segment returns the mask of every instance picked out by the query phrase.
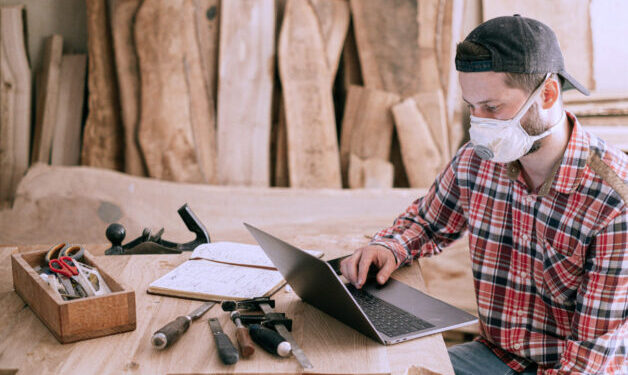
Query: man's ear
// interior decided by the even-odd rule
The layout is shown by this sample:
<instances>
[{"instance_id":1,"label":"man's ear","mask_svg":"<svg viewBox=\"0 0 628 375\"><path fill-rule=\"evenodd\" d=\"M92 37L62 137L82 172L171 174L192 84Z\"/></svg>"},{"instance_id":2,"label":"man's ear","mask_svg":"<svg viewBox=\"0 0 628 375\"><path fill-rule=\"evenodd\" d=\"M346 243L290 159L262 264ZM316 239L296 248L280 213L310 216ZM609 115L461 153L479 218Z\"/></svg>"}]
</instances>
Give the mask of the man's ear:
<instances>
[{"instance_id":1,"label":"man's ear","mask_svg":"<svg viewBox=\"0 0 628 375\"><path fill-rule=\"evenodd\" d=\"M542 108L547 109L551 108L560 97L560 91L559 84L558 80L554 78L550 78L545 82L541 97L542 99Z\"/></svg>"}]
</instances>

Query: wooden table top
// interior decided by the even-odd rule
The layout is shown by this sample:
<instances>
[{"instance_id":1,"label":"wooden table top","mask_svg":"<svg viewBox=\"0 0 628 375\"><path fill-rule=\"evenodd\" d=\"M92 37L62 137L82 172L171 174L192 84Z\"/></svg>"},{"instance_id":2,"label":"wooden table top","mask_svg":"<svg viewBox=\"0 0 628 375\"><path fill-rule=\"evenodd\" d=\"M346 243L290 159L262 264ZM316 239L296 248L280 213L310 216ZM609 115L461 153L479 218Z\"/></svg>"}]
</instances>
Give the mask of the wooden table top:
<instances>
[{"instance_id":1,"label":"wooden table top","mask_svg":"<svg viewBox=\"0 0 628 375\"><path fill-rule=\"evenodd\" d=\"M304 372L294 357L283 359L272 356L259 348L250 359L242 359L234 366L226 366L219 361L207 321L208 317L219 317L225 331L235 341L235 329L227 314L216 305L199 320L193 322L189 330L171 347L163 351L153 350L149 339L156 330L175 317L189 313L201 303L197 301L146 294L148 284L186 260L190 253L171 255L97 256L98 263L115 279L134 289L136 293L137 327L134 331L68 344L60 344L13 290L9 258L12 252L40 249L36 246L9 247L0 247L0 272L0 374L8 373L29 374L33 373L100 374L214 374L218 373L273 374L288 374ZM284 288L272 296L276 301L276 311L285 312L293 321L293 335L315 367L306 373L328 374L453 374L442 336L438 334L390 346L381 345L300 300L294 293ZM425 288L417 262L394 273L394 277L420 289ZM107 245L88 245L86 249L95 254L102 254ZM346 255L346 251L326 250L325 259Z\"/></svg>"}]
</instances>

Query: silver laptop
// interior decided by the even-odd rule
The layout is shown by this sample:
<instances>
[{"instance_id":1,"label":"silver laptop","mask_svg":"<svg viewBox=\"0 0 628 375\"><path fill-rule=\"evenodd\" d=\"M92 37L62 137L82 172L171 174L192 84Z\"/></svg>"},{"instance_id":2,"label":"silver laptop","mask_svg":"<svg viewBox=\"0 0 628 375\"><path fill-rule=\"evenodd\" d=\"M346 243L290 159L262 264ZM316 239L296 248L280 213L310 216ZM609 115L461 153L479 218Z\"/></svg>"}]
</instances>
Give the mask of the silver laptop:
<instances>
[{"instance_id":1,"label":"silver laptop","mask_svg":"<svg viewBox=\"0 0 628 375\"><path fill-rule=\"evenodd\" d=\"M383 344L393 344L428 335L476 323L478 318L466 312L423 293L403 283L391 278L387 283L381 286L371 277L360 290L355 288L349 283L344 284L333 265L244 222L244 224L295 292L301 299L369 337Z\"/></svg>"}]
</instances>

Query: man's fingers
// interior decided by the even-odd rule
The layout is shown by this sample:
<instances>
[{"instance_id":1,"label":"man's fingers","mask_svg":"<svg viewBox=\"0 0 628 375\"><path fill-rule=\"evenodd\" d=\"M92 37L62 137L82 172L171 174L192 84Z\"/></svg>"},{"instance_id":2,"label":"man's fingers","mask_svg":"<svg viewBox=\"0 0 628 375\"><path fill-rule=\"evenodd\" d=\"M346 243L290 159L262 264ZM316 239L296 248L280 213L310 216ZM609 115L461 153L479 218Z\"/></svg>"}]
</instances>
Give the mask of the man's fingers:
<instances>
[{"instance_id":1,"label":"man's fingers","mask_svg":"<svg viewBox=\"0 0 628 375\"><path fill-rule=\"evenodd\" d=\"M355 285L357 282L357 268L361 253L360 248L351 256L345 259L341 263L341 272L346 279L350 282Z\"/></svg>"},{"instance_id":2,"label":"man's fingers","mask_svg":"<svg viewBox=\"0 0 628 375\"><path fill-rule=\"evenodd\" d=\"M366 251L362 253L360 260L358 264L358 274L356 287L359 288L365 283L368 273L369 268L373 261L374 256L372 251L366 252Z\"/></svg>"},{"instance_id":3,"label":"man's fingers","mask_svg":"<svg viewBox=\"0 0 628 375\"><path fill-rule=\"evenodd\" d=\"M396 268L394 257L392 258L394 259L387 258L383 266L379 271L377 275L377 280L379 284L384 284L388 279L392 273Z\"/></svg>"}]
</instances>

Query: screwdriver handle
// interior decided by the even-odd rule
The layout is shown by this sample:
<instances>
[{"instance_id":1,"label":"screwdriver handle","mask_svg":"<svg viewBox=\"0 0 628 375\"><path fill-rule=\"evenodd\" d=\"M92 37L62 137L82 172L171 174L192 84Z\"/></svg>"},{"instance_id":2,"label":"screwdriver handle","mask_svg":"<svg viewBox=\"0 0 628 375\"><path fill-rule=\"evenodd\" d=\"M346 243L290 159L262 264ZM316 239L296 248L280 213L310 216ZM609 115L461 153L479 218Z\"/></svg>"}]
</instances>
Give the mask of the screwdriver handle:
<instances>
[{"instance_id":1,"label":"screwdriver handle","mask_svg":"<svg viewBox=\"0 0 628 375\"><path fill-rule=\"evenodd\" d=\"M246 327L242 326L237 328L236 329L236 336L241 353L244 358L251 356L255 350L252 340L250 336L249 331Z\"/></svg>"},{"instance_id":2,"label":"screwdriver handle","mask_svg":"<svg viewBox=\"0 0 628 375\"><path fill-rule=\"evenodd\" d=\"M181 335L187 331L190 325L191 319L186 316L179 316L174 320L170 322L154 333L151 339L151 342L155 348L159 349L163 349L173 344L179 339Z\"/></svg>"},{"instance_id":3,"label":"screwdriver handle","mask_svg":"<svg viewBox=\"0 0 628 375\"><path fill-rule=\"evenodd\" d=\"M282 357L286 357L290 355L291 347L289 343L280 334L275 331L257 324L251 324L249 328L250 335L253 341L255 342L268 352Z\"/></svg>"}]
</instances>

